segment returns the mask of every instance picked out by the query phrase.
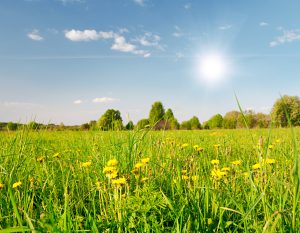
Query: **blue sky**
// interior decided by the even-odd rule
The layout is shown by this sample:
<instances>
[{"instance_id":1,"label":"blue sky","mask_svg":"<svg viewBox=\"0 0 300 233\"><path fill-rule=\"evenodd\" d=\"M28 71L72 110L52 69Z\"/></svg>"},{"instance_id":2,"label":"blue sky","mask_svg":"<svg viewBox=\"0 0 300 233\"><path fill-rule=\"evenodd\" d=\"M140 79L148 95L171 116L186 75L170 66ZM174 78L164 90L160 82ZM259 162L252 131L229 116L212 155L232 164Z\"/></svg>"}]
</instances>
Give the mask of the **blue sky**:
<instances>
[{"instance_id":1,"label":"blue sky","mask_svg":"<svg viewBox=\"0 0 300 233\"><path fill-rule=\"evenodd\" d=\"M243 108L268 113L274 102L281 94L300 95L300 52L300 2L295 0L237 1L141 0L0 0L0 121L17 121L24 122L34 119L40 122L49 123L81 124L100 117L109 108L120 109L124 122L128 119L135 121L147 117L152 103L157 100L162 101L166 109L171 108L179 121L187 120L195 114L203 122L216 113L224 114L228 111L237 109L234 93L236 93ZM217 80L213 81L203 75L203 62L207 56L213 54L221 59L223 69ZM217 64L213 63L209 71L217 69Z\"/></svg>"}]
</instances>

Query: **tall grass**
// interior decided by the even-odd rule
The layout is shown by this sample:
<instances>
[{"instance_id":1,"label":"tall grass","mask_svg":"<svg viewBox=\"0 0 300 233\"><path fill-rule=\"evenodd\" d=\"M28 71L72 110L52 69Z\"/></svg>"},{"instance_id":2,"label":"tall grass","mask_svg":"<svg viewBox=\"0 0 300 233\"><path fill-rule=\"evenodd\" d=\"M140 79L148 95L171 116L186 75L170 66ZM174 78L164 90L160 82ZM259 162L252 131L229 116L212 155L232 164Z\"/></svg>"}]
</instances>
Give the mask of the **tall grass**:
<instances>
[{"instance_id":1,"label":"tall grass","mask_svg":"<svg viewBox=\"0 0 300 233\"><path fill-rule=\"evenodd\" d=\"M33 132L26 130L21 132L0 134L0 183L4 185L0 190L0 232L75 232L79 231L102 232L295 232L300 229L298 216L299 198L295 173L298 159L299 129L294 129L294 135L290 134L288 129L273 129L271 134L266 130L249 130L250 134L242 130L192 131L177 131L155 132L144 131L120 132ZM110 159L117 159L118 176L114 179L108 177L103 171ZM126 184L116 184L116 178L126 178ZM13 184L20 181L21 185L13 189ZM150 158L149 162L142 163L143 158ZM242 161L234 166L233 161ZM254 164L259 168L255 169Z\"/></svg>"}]
</instances>

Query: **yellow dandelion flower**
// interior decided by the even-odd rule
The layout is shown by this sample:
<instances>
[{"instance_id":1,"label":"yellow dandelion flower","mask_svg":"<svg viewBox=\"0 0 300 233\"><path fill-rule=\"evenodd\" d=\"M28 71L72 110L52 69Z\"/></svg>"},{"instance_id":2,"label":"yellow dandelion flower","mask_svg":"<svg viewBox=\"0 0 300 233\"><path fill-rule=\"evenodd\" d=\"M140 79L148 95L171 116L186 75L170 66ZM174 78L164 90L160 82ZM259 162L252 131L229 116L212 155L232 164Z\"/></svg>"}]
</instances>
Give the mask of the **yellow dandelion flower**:
<instances>
[{"instance_id":1,"label":"yellow dandelion flower","mask_svg":"<svg viewBox=\"0 0 300 233\"><path fill-rule=\"evenodd\" d=\"M45 158L44 156L40 156L38 157L37 157L36 161L39 162L43 162Z\"/></svg>"},{"instance_id":2,"label":"yellow dandelion flower","mask_svg":"<svg viewBox=\"0 0 300 233\"><path fill-rule=\"evenodd\" d=\"M182 180L188 180L189 178L189 176L183 175L182 176Z\"/></svg>"},{"instance_id":3,"label":"yellow dandelion flower","mask_svg":"<svg viewBox=\"0 0 300 233\"><path fill-rule=\"evenodd\" d=\"M261 167L261 166L258 162L257 164L255 164L251 167L255 170L262 168Z\"/></svg>"},{"instance_id":4,"label":"yellow dandelion flower","mask_svg":"<svg viewBox=\"0 0 300 233\"><path fill-rule=\"evenodd\" d=\"M218 169L213 169L211 172L211 176L216 179L221 179L222 177L227 175L227 173Z\"/></svg>"},{"instance_id":5,"label":"yellow dandelion flower","mask_svg":"<svg viewBox=\"0 0 300 233\"><path fill-rule=\"evenodd\" d=\"M2 183L0 183L0 189L3 189L4 188L4 184Z\"/></svg>"},{"instance_id":6,"label":"yellow dandelion flower","mask_svg":"<svg viewBox=\"0 0 300 233\"><path fill-rule=\"evenodd\" d=\"M142 161L141 162L144 164L148 164L150 160L150 158L144 158L140 160Z\"/></svg>"},{"instance_id":7,"label":"yellow dandelion flower","mask_svg":"<svg viewBox=\"0 0 300 233\"><path fill-rule=\"evenodd\" d=\"M103 172L103 173L108 174L112 173L116 171L116 168L115 167L108 166L104 167Z\"/></svg>"},{"instance_id":8,"label":"yellow dandelion flower","mask_svg":"<svg viewBox=\"0 0 300 233\"><path fill-rule=\"evenodd\" d=\"M220 164L219 163L219 160L215 159L216 160L211 160L211 164L216 165Z\"/></svg>"},{"instance_id":9,"label":"yellow dandelion flower","mask_svg":"<svg viewBox=\"0 0 300 233\"><path fill-rule=\"evenodd\" d=\"M197 152L203 152L204 148L200 147L198 147L197 150Z\"/></svg>"},{"instance_id":10,"label":"yellow dandelion flower","mask_svg":"<svg viewBox=\"0 0 300 233\"><path fill-rule=\"evenodd\" d=\"M220 170L226 172L227 172L231 170L230 167L224 167Z\"/></svg>"},{"instance_id":11,"label":"yellow dandelion flower","mask_svg":"<svg viewBox=\"0 0 300 233\"><path fill-rule=\"evenodd\" d=\"M119 171L115 170L110 174L108 174L109 176L109 178L113 179L117 178L118 174L118 172Z\"/></svg>"},{"instance_id":12,"label":"yellow dandelion flower","mask_svg":"<svg viewBox=\"0 0 300 233\"><path fill-rule=\"evenodd\" d=\"M217 150L220 146L220 144L215 144L214 146Z\"/></svg>"},{"instance_id":13,"label":"yellow dandelion flower","mask_svg":"<svg viewBox=\"0 0 300 233\"><path fill-rule=\"evenodd\" d=\"M249 172L245 172L244 171L243 176L248 177L250 177L250 173Z\"/></svg>"},{"instance_id":14,"label":"yellow dandelion flower","mask_svg":"<svg viewBox=\"0 0 300 233\"><path fill-rule=\"evenodd\" d=\"M187 143L185 143L181 145L182 150L183 149L189 146L189 144Z\"/></svg>"},{"instance_id":15,"label":"yellow dandelion flower","mask_svg":"<svg viewBox=\"0 0 300 233\"><path fill-rule=\"evenodd\" d=\"M100 181L96 181L96 183L95 184L98 190L101 188L101 182Z\"/></svg>"},{"instance_id":16,"label":"yellow dandelion flower","mask_svg":"<svg viewBox=\"0 0 300 233\"><path fill-rule=\"evenodd\" d=\"M107 164L108 167L115 166L119 163L118 162L116 159L112 159L108 161Z\"/></svg>"},{"instance_id":17,"label":"yellow dandelion flower","mask_svg":"<svg viewBox=\"0 0 300 233\"><path fill-rule=\"evenodd\" d=\"M199 180L199 176L195 175L193 176L192 177L192 181L194 181L195 182Z\"/></svg>"},{"instance_id":18,"label":"yellow dandelion flower","mask_svg":"<svg viewBox=\"0 0 300 233\"><path fill-rule=\"evenodd\" d=\"M268 149L272 150L274 146L271 144L268 146Z\"/></svg>"},{"instance_id":19,"label":"yellow dandelion flower","mask_svg":"<svg viewBox=\"0 0 300 233\"><path fill-rule=\"evenodd\" d=\"M265 162L268 164L275 164L276 162L276 160L275 159L271 159L267 158Z\"/></svg>"},{"instance_id":20,"label":"yellow dandelion flower","mask_svg":"<svg viewBox=\"0 0 300 233\"><path fill-rule=\"evenodd\" d=\"M112 180L112 184L120 185L125 184L126 184L126 178L118 178L120 179L116 179Z\"/></svg>"},{"instance_id":21,"label":"yellow dandelion flower","mask_svg":"<svg viewBox=\"0 0 300 233\"><path fill-rule=\"evenodd\" d=\"M92 164L92 162L90 161L86 162L81 163L81 167L85 167L86 168L91 166Z\"/></svg>"},{"instance_id":22,"label":"yellow dandelion flower","mask_svg":"<svg viewBox=\"0 0 300 233\"><path fill-rule=\"evenodd\" d=\"M199 145L194 145L193 147L196 151L199 147Z\"/></svg>"},{"instance_id":23,"label":"yellow dandelion flower","mask_svg":"<svg viewBox=\"0 0 300 233\"><path fill-rule=\"evenodd\" d=\"M182 174L186 174L187 172L187 170L182 170L181 172Z\"/></svg>"},{"instance_id":24,"label":"yellow dandelion flower","mask_svg":"<svg viewBox=\"0 0 300 233\"><path fill-rule=\"evenodd\" d=\"M20 187L22 184L22 182L18 181L19 182L15 182L12 187L15 189L16 188Z\"/></svg>"},{"instance_id":25,"label":"yellow dandelion flower","mask_svg":"<svg viewBox=\"0 0 300 233\"><path fill-rule=\"evenodd\" d=\"M141 169L139 168L143 167L144 164L142 163L138 163L134 165L136 166L133 168L137 169Z\"/></svg>"},{"instance_id":26,"label":"yellow dandelion flower","mask_svg":"<svg viewBox=\"0 0 300 233\"><path fill-rule=\"evenodd\" d=\"M236 160L232 162L231 163L231 164L237 166L241 165L242 161L240 160Z\"/></svg>"}]
</instances>

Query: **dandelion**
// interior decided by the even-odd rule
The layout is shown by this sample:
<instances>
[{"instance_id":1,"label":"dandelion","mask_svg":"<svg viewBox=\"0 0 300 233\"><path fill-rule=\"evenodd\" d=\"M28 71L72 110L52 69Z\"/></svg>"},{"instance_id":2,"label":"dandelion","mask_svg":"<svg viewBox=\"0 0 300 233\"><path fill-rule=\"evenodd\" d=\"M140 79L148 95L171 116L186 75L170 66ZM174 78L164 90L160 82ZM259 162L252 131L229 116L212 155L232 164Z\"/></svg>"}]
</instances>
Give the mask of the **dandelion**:
<instances>
[{"instance_id":1,"label":"dandelion","mask_svg":"<svg viewBox=\"0 0 300 233\"><path fill-rule=\"evenodd\" d=\"M0 189L3 189L4 188L4 184L2 183L0 183Z\"/></svg>"},{"instance_id":2,"label":"dandelion","mask_svg":"<svg viewBox=\"0 0 300 233\"><path fill-rule=\"evenodd\" d=\"M141 159L141 161L144 165L149 163L150 159L151 158L143 158L145 159Z\"/></svg>"},{"instance_id":3,"label":"dandelion","mask_svg":"<svg viewBox=\"0 0 300 233\"><path fill-rule=\"evenodd\" d=\"M12 187L15 189L21 186L22 184L22 182L18 181L19 182L15 182Z\"/></svg>"},{"instance_id":4,"label":"dandelion","mask_svg":"<svg viewBox=\"0 0 300 233\"><path fill-rule=\"evenodd\" d=\"M101 186L101 182L100 181L96 181L96 183L95 184L97 189L100 190Z\"/></svg>"},{"instance_id":5,"label":"dandelion","mask_svg":"<svg viewBox=\"0 0 300 233\"><path fill-rule=\"evenodd\" d=\"M250 177L250 173L248 172L244 172L243 175L245 177Z\"/></svg>"},{"instance_id":6,"label":"dandelion","mask_svg":"<svg viewBox=\"0 0 300 233\"><path fill-rule=\"evenodd\" d=\"M216 149L218 149L220 146L220 144L215 144L214 147Z\"/></svg>"},{"instance_id":7,"label":"dandelion","mask_svg":"<svg viewBox=\"0 0 300 233\"><path fill-rule=\"evenodd\" d=\"M142 163L138 163L135 165L135 169L141 169L139 168L143 167L144 164Z\"/></svg>"},{"instance_id":8,"label":"dandelion","mask_svg":"<svg viewBox=\"0 0 300 233\"><path fill-rule=\"evenodd\" d=\"M228 172L231 170L230 167L223 167L221 170L221 171Z\"/></svg>"},{"instance_id":9,"label":"dandelion","mask_svg":"<svg viewBox=\"0 0 300 233\"><path fill-rule=\"evenodd\" d=\"M272 150L274 146L271 144L268 146L268 149Z\"/></svg>"},{"instance_id":10,"label":"dandelion","mask_svg":"<svg viewBox=\"0 0 300 233\"><path fill-rule=\"evenodd\" d=\"M210 225L213 223L212 219L210 218L207 219L207 224Z\"/></svg>"},{"instance_id":11,"label":"dandelion","mask_svg":"<svg viewBox=\"0 0 300 233\"><path fill-rule=\"evenodd\" d=\"M211 164L214 165L218 165L219 164L219 160L215 159L216 160L211 160Z\"/></svg>"},{"instance_id":12,"label":"dandelion","mask_svg":"<svg viewBox=\"0 0 300 233\"><path fill-rule=\"evenodd\" d=\"M86 168L91 166L92 164L92 162L90 161L86 162L81 163L81 167L85 167Z\"/></svg>"},{"instance_id":13,"label":"dandelion","mask_svg":"<svg viewBox=\"0 0 300 233\"><path fill-rule=\"evenodd\" d=\"M182 175L182 180L188 180L189 178L190 177L186 175Z\"/></svg>"},{"instance_id":14,"label":"dandelion","mask_svg":"<svg viewBox=\"0 0 300 233\"><path fill-rule=\"evenodd\" d=\"M282 141L280 139L276 139L275 143L276 142L278 144Z\"/></svg>"},{"instance_id":15,"label":"dandelion","mask_svg":"<svg viewBox=\"0 0 300 233\"><path fill-rule=\"evenodd\" d=\"M141 180L141 182L146 182L148 179L148 177L143 177Z\"/></svg>"},{"instance_id":16,"label":"dandelion","mask_svg":"<svg viewBox=\"0 0 300 233\"><path fill-rule=\"evenodd\" d=\"M187 143L185 143L181 145L182 150L183 149L189 146L189 144Z\"/></svg>"},{"instance_id":17,"label":"dandelion","mask_svg":"<svg viewBox=\"0 0 300 233\"><path fill-rule=\"evenodd\" d=\"M182 170L181 172L182 174L186 174L187 172L187 170Z\"/></svg>"},{"instance_id":18,"label":"dandelion","mask_svg":"<svg viewBox=\"0 0 300 233\"><path fill-rule=\"evenodd\" d=\"M199 147L199 145L194 145L193 147L196 151Z\"/></svg>"},{"instance_id":19,"label":"dandelion","mask_svg":"<svg viewBox=\"0 0 300 233\"><path fill-rule=\"evenodd\" d=\"M192 181L195 182L199 180L199 176L195 175L193 176L192 177Z\"/></svg>"},{"instance_id":20,"label":"dandelion","mask_svg":"<svg viewBox=\"0 0 300 233\"><path fill-rule=\"evenodd\" d=\"M55 153L53 156L53 158L59 158L60 157L60 153Z\"/></svg>"},{"instance_id":21,"label":"dandelion","mask_svg":"<svg viewBox=\"0 0 300 233\"><path fill-rule=\"evenodd\" d=\"M251 167L255 170L262 168L261 167L261 166L258 162L257 164L255 164Z\"/></svg>"},{"instance_id":22,"label":"dandelion","mask_svg":"<svg viewBox=\"0 0 300 233\"><path fill-rule=\"evenodd\" d=\"M231 164L237 166L241 165L242 161L240 160L236 160L232 162L231 163Z\"/></svg>"},{"instance_id":23,"label":"dandelion","mask_svg":"<svg viewBox=\"0 0 300 233\"><path fill-rule=\"evenodd\" d=\"M268 164L275 164L276 162L276 160L274 159L270 159L268 158L264 161Z\"/></svg>"},{"instance_id":24,"label":"dandelion","mask_svg":"<svg viewBox=\"0 0 300 233\"><path fill-rule=\"evenodd\" d=\"M110 174L116 171L117 171L115 167L108 166L104 167L103 172L103 173L108 174Z\"/></svg>"},{"instance_id":25,"label":"dandelion","mask_svg":"<svg viewBox=\"0 0 300 233\"><path fill-rule=\"evenodd\" d=\"M204 148L200 147L198 147L197 150L197 152L203 152Z\"/></svg>"},{"instance_id":26,"label":"dandelion","mask_svg":"<svg viewBox=\"0 0 300 233\"><path fill-rule=\"evenodd\" d=\"M211 171L211 175L213 178L218 180L222 178L222 177L227 175L227 173L218 169L214 169Z\"/></svg>"},{"instance_id":27,"label":"dandelion","mask_svg":"<svg viewBox=\"0 0 300 233\"><path fill-rule=\"evenodd\" d=\"M107 162L107 166L112 167L110 166L115 166L119 163L118 162L116 159L112 159Z\"/></svg>"},{"instance_id":28,"label":"dandelion","mask_svg":"<svg viewBox=\"0 0 300 233\"><path fill-rule=\"evenodd\" d=\"M126 182L126 178L118 178L120 179L116 179L112 180L112 184L121 185L126 184L127 180Z\"/></svg>"}]
</instances>

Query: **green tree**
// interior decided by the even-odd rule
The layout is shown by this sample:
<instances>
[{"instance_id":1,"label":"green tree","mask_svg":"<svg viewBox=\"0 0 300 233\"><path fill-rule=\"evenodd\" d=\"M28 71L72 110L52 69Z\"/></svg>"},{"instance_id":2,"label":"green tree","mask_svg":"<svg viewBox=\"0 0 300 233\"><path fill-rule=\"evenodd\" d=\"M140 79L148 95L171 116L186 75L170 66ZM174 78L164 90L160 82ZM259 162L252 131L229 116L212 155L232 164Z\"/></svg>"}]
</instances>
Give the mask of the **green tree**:
<instances>
[{"instance_id":1,"label":"green tree","mask_svg":"<svg viewBox=\"0 0 300 233\"><path fill-rule=\"evenodd\" d=\"M106 131L111 130L121 130L123 129L123 125L121 115L119 111L117 110L112 109L108 109L101 117L98 121L98 127L102 130Z\"/></svg>"},{"instance_id":2,"label":"green tree","mask_svg":"<svg viewBox=\"0 0 300 233\"><path fill-rule=\"evenodd\" d=\"M9 122L7 125L8 130L13 131L17 130L18 126L17 123Z\"/></svg>"},{"instance_id":3,"label":"green tree","mask_svg":"<svg viewBox=\"0 0 300 233\"><path fill-rule=\"evenodd\" d=\"M237 123L237 128L246 128L246 125L247 124L248 127L250 128L254 128L256 125L256 119L254 111L250 110L247 110L243 112L244 116L240 113L238 116ZM247 123L245 124L245 121Z\"/></svg>"},{"instance_id":4,"label":"green tree","mask_svg":"<svg viewBox=\"0 0 300 233\"><path fill-rule=\"evenodd\" d=\"M274 122L276 126L284 127L288 126L288 117L290 120L292 125L296 126L300 126L300 101L298 96L291 96L285 95L281 98L277 100L274 104L271 113L271 117Z\"/></svg>"},{"instance_id":5,"label":"green tree","mask_svg":"<svg viewBox=\"0 0 300 233\"><path fill-rule=\"evenodd\" d=\"M36 122L34 121L32 121L28 123L27 126L30 130L35 130L39 129L40 125Z\"/></svg>"},{"instance_id":6,"label":"green tree","mask_svg":"<svg viewBox=\"0 0 300 233\"><path fill-rule=\"evenodd\" d=\"M190 121L183 121L180 126L180 129L185 130L191 130L191 125Z\"/></svg>"},{"instance_id":7,"label":"green tree","mask_svg":"<svg viewBox=\"0 0 300 233\"><path fill-rule=\"evenodd\" d=\"M134 123L131 121L130 121L126 124L125 129L128 130L133 130L134 128Z\"/></svg>"},{"instance_id":8,"label":"green tree","mask_svg":"<svg viewBox=\"0 0 300 233\"><path fill-rule=\"evenodd\" d=\"M93 120L92 119L89 123L89 129L92 130L96 130L97 128L97 121Z\"/></svg>"},{"instance_id":9,"label":"green tree","mask_svg":"<svg viewBox=\"0 0 300 233\"><path fill-rule=\"evenodd\" d=\"M227 129L233 129L237 128L238 119L241 114L240 112L236 111L229 111L231 112L227 112L223 118L223 127Z\"/></svg>"},{"instance_id":10,"label":"green tree","mask_svg":"<svg viewBox=\"0 0 300 233\"><path fill-rule=\"evenodd\" d=\"M164 128L168 129L175 130L179 129L180 125L177 120L174 116L173 111L169 108L165 113L164 118L166 127Z\"/></svg>"},{"instance_id":11,"label":"green tree","mask_svg":"<svg viewBox=\"0 0 300 233\"><path fill-rule=\"evenodd\" d=\"M213 116L205 123L205 127L203 127L209 129L222 128L223 124L223 118L221 114L217 114Z\"/></svg>"},{"instance_id":12,"label":"green tree","mask_svg":"<svg viewBox=\"0 0 300 233\"><path fill-rule=\"evenodd\" d=\"M198 117L194 116L189 120L191 127L192 130L201 129L201 125L199 120Z\"/></svg>"},{"instance_id":13,"label":"green tree","mask_svg":"<svg viewBox=\"0 0 300 233\"><path fill-rule=\"evenodd\" d=\"M138 121L136 127L138 130L144 129L145 128L149 126L149 120L147 119L142 119Z\"/></svg>"},{"instance_id":14,"label":"green tree","mask_svg":"<svg viewBox=\"0 0 300 233\"><path fill-rule=\"evenodd\" d=\"M256 123L256 127L261 128L267 128L269 127L271 122L271 118L270 115L262 113L257 113L256 115L255 113Z\"/></svg>"},{"instance_id":15,"label":"green tree","mask_svg":"<svg viewBox=\"0 0 300 233\"><path fill-rule=\"evenodd\" d=\"M155 126L155 125L160 123L164 118L165 112L164 108L161 102L154 102L152 106L149 115L149 122L151 126Z\"/></svg>"},{"instance_id":16,"label":"green tree","mask_svg":"<svg viewBox=\"0 0 300 233\"><path fill-rule=\"evenodd\" d=\"M80 130L89 130L90 128L90 127L89 123L85 123L80 126Z\"/></svg>"}]
</instances>

